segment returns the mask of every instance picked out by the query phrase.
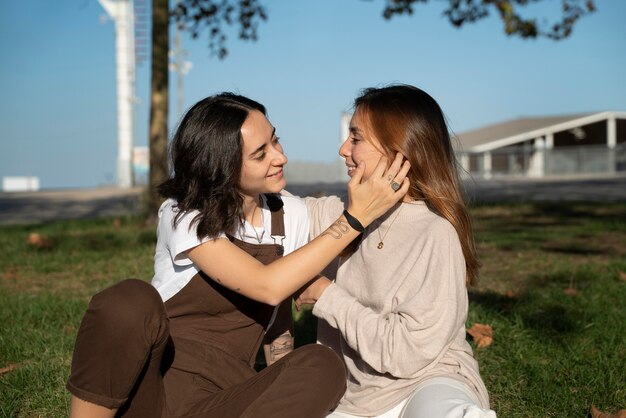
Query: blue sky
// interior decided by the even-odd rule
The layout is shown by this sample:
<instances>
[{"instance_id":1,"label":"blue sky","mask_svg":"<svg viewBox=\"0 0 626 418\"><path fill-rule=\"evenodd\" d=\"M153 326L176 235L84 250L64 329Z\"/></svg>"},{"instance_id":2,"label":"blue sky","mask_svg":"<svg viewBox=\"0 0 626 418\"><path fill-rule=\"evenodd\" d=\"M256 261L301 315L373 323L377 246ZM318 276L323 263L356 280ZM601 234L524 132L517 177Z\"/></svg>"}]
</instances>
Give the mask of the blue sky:
<instances>
[{"instance_id":1,"label":"blue sky","mask_svg":"<svg viewBox=\"0 0 626 418\"><path fill-rule=\"evenodd\" d=\"M223 62L209 55L206 36L182 41L194 66L184 80L185 108L209 94L227 90L239 92L265 104L291 161L334 161L339 143L339 120L342 111L350 110L351 101L362 88L397 82L413 84L429 92L442 106L452 130L458 133L488 124L524 116L537 116L608 110L626 110L626 0L596 0L597 12L579 21L569 39L558 42L547 40L522 40L505 36L500 21L495 16L457 30L441 14L444 5L437 1L417 6L415 15L386 21L381 17L384 1L342 0L266 0L269 21L260 24L257 42L240 42L232 31L228 40L229 55ZM43 189L92 187L115 183L117 148L114 30L113 21L100 22L104 11L96 0L28 0L0 2L0 176L38 176ZM135 145L146 145L149 105L149 64L145 62L137 69L137 104L135 122ZM526 12L548 18L558 12L559 0L545 0ZM172 94L170 131L176 129L176 96ZM175 87L175 77L171 73L170 84Z\"/></svg>"}]
</instances>

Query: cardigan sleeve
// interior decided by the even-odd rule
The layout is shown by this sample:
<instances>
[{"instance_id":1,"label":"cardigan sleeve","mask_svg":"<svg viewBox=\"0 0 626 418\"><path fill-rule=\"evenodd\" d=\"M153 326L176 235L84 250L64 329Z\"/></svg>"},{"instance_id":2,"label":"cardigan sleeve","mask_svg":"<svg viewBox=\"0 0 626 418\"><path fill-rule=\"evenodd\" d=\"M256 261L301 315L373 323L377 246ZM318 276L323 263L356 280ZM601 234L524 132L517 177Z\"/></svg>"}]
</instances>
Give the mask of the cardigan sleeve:
<instances>
[{"instance_id":1,"label":"cardigan sleeve","mask_svg":"<svg viewBox=\"0 0 626 418\"><path fill-rule=\"evenodd\" d=\"M414 263L405 269L406 274L399 289L392 295L393 303L389 312L384 313L378 312L362 303L339 283L334 283L327 288L314 306L313 313L338 330L349 347L356 351L364 362L379 373L388 373L399 378L413 378L439 361L460 331L464 333L467 308L467 296L465 288L465 265L458 239L450 224L449 228L436 228L432 230L421 251L416 251L415 260L400 260L399 263Z\"/></svg>"},{"instance_id":2,"label":"cardigan sleeve","mask_svg":"<svg viewBox=\"0 0 626 418\"><path fill-rule=\"evenodd\" d=\"M304 201L307 207L310 223L310 227L309 231L310 239L313 239L326 230L341 214L344 209L344 204L339 197L333 196L316 198L308 197L304 198Z\"/></svg>"},{"instance_id":3,"label":"cardigan sleeve","mask_svg":"<svg viewBox=\"0 0 626 418\"><path fill-rule=\"evenodd\" d=\"M311 240L318 236L328 228L341 214L344 208L344 203L339 197L334 196L316 198L308 197L303 199L306 205L309 218L309 237ZM337 257L321 271L321 274L331 280L335 280L338 267L338 259Z\"/></svg>"}]
</instances>

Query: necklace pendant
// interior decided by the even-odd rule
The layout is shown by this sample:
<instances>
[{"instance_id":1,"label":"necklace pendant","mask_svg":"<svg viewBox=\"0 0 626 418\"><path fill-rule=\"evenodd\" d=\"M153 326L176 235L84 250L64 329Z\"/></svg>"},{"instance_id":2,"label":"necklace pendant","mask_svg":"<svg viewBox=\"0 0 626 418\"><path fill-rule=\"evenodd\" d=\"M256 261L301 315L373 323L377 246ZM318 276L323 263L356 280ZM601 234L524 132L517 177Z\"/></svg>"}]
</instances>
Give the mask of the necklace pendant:
<instances>
[{"instance_id":1,"label":"necklace pendant","mask_svg":"<svg viewBox=\"0 0 626 418\"><path fill-rule=\"evenodd\" d=\"M378 249L382 249L384 247L384 243L381 241L380 241L377 246Z\"/></svg>"}]
</instances>

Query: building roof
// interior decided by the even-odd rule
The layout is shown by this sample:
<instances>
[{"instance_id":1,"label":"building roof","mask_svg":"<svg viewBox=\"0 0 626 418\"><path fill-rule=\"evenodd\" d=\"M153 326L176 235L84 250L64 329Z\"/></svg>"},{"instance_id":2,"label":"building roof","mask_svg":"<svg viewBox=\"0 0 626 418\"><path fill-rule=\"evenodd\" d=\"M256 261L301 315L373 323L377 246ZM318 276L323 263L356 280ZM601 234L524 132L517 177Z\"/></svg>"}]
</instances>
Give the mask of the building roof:
<instances>
[{"instance_id":1,"label":"building roof","mask_svg":"<svg viewBox=\"0 0 626 418\"><path fill-rule=\"evenodd\" d=\"M562 131L571 129L613 117L626 120L626 112L610 111L589 113L542 117L530 117L515 119L473 130L464 132L457 135L461 146L464 151L477 152L482 152L491 150Z\"/></svg>"}]
</instances>

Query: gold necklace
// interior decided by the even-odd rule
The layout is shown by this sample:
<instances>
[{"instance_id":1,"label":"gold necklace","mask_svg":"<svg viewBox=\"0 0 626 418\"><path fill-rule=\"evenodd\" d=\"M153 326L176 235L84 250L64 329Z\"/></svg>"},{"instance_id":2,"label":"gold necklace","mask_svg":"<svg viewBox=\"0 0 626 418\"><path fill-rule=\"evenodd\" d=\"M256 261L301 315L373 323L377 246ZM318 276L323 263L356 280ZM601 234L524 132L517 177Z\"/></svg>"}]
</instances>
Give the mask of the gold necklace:
<instances>
[{"instance_id":1,"label":"gold necklace","mask_svg":"<svg viewBox=\"0 0 626 418\"><path fill-rule=\"evenodd\" d=\"M393 224L398 217L402 209L401 205L396 215L390 224L387 230L383 236L381 236L380 229L381 225L382 227L382 222L377 229L378 234L380 240L377 246L378 249L382 249L384 246L384 240L386 236L389 232Z\"/></svg>"}]
</instances>

